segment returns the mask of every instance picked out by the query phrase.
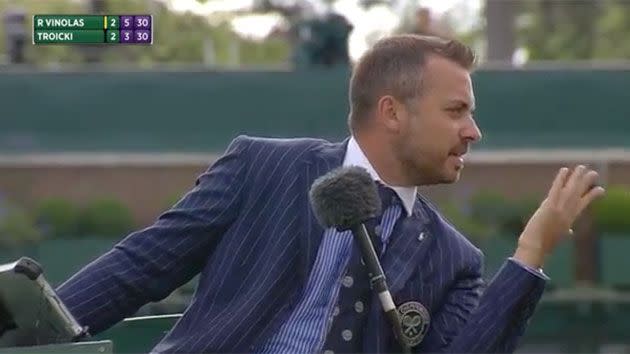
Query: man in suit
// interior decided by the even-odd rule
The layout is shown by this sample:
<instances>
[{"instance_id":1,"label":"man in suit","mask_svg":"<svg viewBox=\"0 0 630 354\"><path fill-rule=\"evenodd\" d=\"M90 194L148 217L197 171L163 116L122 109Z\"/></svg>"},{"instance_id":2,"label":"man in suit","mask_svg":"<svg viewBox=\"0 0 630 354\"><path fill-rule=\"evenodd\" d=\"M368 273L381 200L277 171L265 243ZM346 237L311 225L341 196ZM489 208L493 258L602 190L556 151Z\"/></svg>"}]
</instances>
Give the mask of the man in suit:
<instances>
[{"instance_id":1,"label":"man in suit","mask_svg":"<svg viewBox=\"0 0 630 354\"><path fill-rule=\"evenodd\" d=\"M62 285L57 291L77 320L96 334L132 314L143 304L162 299L200 272L199 286L186 312L153 350L157 353L240 352L267 353L396 352L401 350L368 283L364 265L349 233L319 227L309 203L308 192L315 179L340 166L362 166L375 178L383 195L384 211L375 222L376 246L403 324L404 339L415 352L513 352L540 297L547 279L542 270L544 261L584 208L605 191L595 186L598 174L582 166L560 170L548 194L521 234L515 251L486 288L482 278L482 254L417 193L417 186L457 182L463 166L465 153L481 136L472 114L475 105L470 75L474 60L473 52L460 42L403 34L380 40L356 65L350 83L350 137L339 144L316 139L270 139L241 136L234 140L223 155L197 179L196 186L151 226L133 233Z\"/></svg>"}]
</instances>

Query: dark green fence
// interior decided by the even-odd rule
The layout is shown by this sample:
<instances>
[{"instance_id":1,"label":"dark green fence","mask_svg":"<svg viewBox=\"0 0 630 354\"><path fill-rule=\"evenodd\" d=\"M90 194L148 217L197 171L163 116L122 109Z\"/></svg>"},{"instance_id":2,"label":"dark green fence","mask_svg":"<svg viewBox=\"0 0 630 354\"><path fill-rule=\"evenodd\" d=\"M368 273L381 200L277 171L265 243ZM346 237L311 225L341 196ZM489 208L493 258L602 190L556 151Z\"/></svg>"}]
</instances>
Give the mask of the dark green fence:
<instances>
[{"instance_id":1,"label":"dark green fence","mask_svg":"<svg viewBox=\"0 0 630 354\"><path fill-rule=\"evenodd\" d=\"M626 304L622 305L606 304L585 300L563 301L555 302L548 300L543 300L539 305L520 343L519 353L587 353L606 352L605 347L614 345L618 346L616 353L626 353L630 345L630 340L627 334L630 330L630 325L626 319L630 312L630 307ZM114 353L145 353L151 350L179 319L181 315L165 315L133 318L128 319L100 334L93 339L104 340L114 340ZM626 347L624 351L620 346Z\"/></svg>"},{"instance_id":2,"label":"dark green fence","mask_svg":"<svg viewBox=\"0 0 630 354\"><path fill-rule=\"evenodd\" d=\"M573 265L575 260L572 243L565 243L545 266L545 270L551 278L550 286L532 319L523 342L522 353L588 353L597 352L599 347L605 344L624 344L630 346L630 323L627 319L630 314L630 295L601 288L597 289L587 289L576 287L573 281ZM0 263L12 261L23 255L31 256L40 262L45 268L45 275L53 284L57 285L88 262L109 249L117 241L112 239L87 238L48 240L37 245L13 250L0 250ZM116 353L145 353L167 332L179 317L175 315L158 317L128 319L93 339L113 339ZM480 244L486 255L486 270L488 280L514 248L514 242L506 237L495 237ZM137 315L155 313L181 313L185 307L186 303L172 303L173 298L145 309ZM623 276L627 269L620 262L616 273L605 277L615 276L613 280ZM191 287L183 292L189 295L193 290L194 282L183 287ZM618 243L603 248L616 247L627 250ZM613 240L617 242L625 241L618 235ZM605 286L610 280L602 279Z\"/></svg>"},{"instance_id":3,"label":"dark green fence","mask_svg":"<svg viewBox=\"0 0 630 354\"><path fill-rule=\"evenodd\" d=\"M111 151L221 151L236 134L289 137L294 136L315 136L332 139L342 138L346 133L348 71L322 71L296 72L170 72L8 73L0 74L0 92L2 96L2 117L0 125L0 151L106 150ZM566 146L581 147L630 146L630 140L625 137L630 128L630 85L630 70L605 70L589 71L562 70L558 71L480 71L474 74L478 105L477 119L485 134L481 147L551 147Z\"/></svg>"},{"instance_id":4,"label":"dark green fence","mask_svg":"<svg viewBox=\"0 0 630 354\"><path fill-rule=\"evenodd\" d=\"M36 260L44 267L46 279L54 286L58 285L87 264L111 249L118 240L113 239L89 237L70 239L56 239L46 240L32 246L26 246L15 249L0 249L0 264L11 262L22 256L27 256ZM574 243L566 242L555 252L546 265L545 269L552 279L550 283L553 288L573 287L574 283ZM516 240L511 240L507 237L495 236L481 242L477 245L483 250L485 258L485 279L490 280L509 256L513 255L516 245ZM617 272L609 270L610 276L616 279L623 277L626 268L621 265L627 264L623 259L613 258L619 266Z\"/></svg>"}]
</instances>

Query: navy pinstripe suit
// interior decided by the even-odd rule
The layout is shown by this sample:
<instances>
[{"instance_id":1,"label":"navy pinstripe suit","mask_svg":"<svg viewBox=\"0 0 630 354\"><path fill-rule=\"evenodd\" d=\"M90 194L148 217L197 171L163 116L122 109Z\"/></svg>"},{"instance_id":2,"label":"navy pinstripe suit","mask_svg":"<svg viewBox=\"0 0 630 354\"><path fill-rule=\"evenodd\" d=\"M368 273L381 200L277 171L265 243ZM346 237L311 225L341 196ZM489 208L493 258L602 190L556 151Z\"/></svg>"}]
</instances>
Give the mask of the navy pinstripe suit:
<instances>
[{"instance_id":1,"label":"navy pinstripe suit","mask_svg":"<svg viewBox=\"0 0 630 354\"><path fill-rule=\"evenodd\" d=\"M334 144L314 139L266 139L241 136L232 142L224 155L199 177L195 187L150 227L131 234L110 251L87 266L57 289L60 297L81 323L97 333L132 314L145 303L160 300L201 272L198 289L189 307L177 324L155 348L154 352L251 352L260 347L282 323L298 300L313 264L324 231L317 223L310 209L308 191L314 179L341 164L345 150L345 143ZM431 324L426 337L415 349L419 352L512 352L544 289L545 280L508 259L487 288L482 281L482 254L448 223L420 196L400 234L393 235L382 262L396 304L413 300L422 303L431 314ZM392 352L397 348L378 302L373 300L363 346L366 352ZM420 231L427 236L420 242L418 236Z\"/></svg>"}]
</instances>

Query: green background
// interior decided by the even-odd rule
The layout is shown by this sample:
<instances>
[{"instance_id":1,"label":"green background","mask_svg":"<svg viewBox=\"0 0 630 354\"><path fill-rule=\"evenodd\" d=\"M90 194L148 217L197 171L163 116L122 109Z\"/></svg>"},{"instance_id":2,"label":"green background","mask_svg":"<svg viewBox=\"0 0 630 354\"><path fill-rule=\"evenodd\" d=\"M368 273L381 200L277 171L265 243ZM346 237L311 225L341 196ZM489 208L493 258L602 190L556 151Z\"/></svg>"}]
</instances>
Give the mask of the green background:
<instances>
[{"instance_id":1,"label":"green background","mask_svg":"<svg viewBox=\"0 0 630 354\"><path fill-rule=\"evenodd\" d=\"M240 134L286 137L301 136L315 136L334 140L343 138L346 134L348 72L344 70L297 72L217 72L201 70L197 72L96 72L0 74L0 92L3 98L3 117L0 132L0 151L179 151L222 151L230 140ZM498 71L477 71L473 76L477 100L477 121L484 134L480 148L531 147L630 147L627 133L630 129L630 71L620 70Z\"/></svg>"}]
</instances>

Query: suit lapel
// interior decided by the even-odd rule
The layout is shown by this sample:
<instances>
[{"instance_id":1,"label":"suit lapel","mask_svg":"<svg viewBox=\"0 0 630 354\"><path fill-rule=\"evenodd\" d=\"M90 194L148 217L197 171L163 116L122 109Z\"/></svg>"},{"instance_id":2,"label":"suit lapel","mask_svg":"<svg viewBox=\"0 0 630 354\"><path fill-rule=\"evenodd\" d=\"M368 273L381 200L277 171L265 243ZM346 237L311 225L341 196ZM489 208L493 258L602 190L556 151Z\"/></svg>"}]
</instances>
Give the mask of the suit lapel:
<instances>
[{"instance_id":1,"label":"suit lapel","mask_svg":"<svg viewBox=\"0 0 630 354\"><path fill-rule=\"evenodd\" d=\"M307 280L316 257L317 253L324 231L323 227L320 226L313 212L309 198L309 191L314 181L331 170L342 165L349 139L346 139L345 142L333 144L326 143L319 146L310 154L306 158L300 186L302 193L302 203L300 220L305 234L299 238L301 247L301 258L302 266L300 270L301 277L305 281Z\"/></svg>"}]
</instances>

